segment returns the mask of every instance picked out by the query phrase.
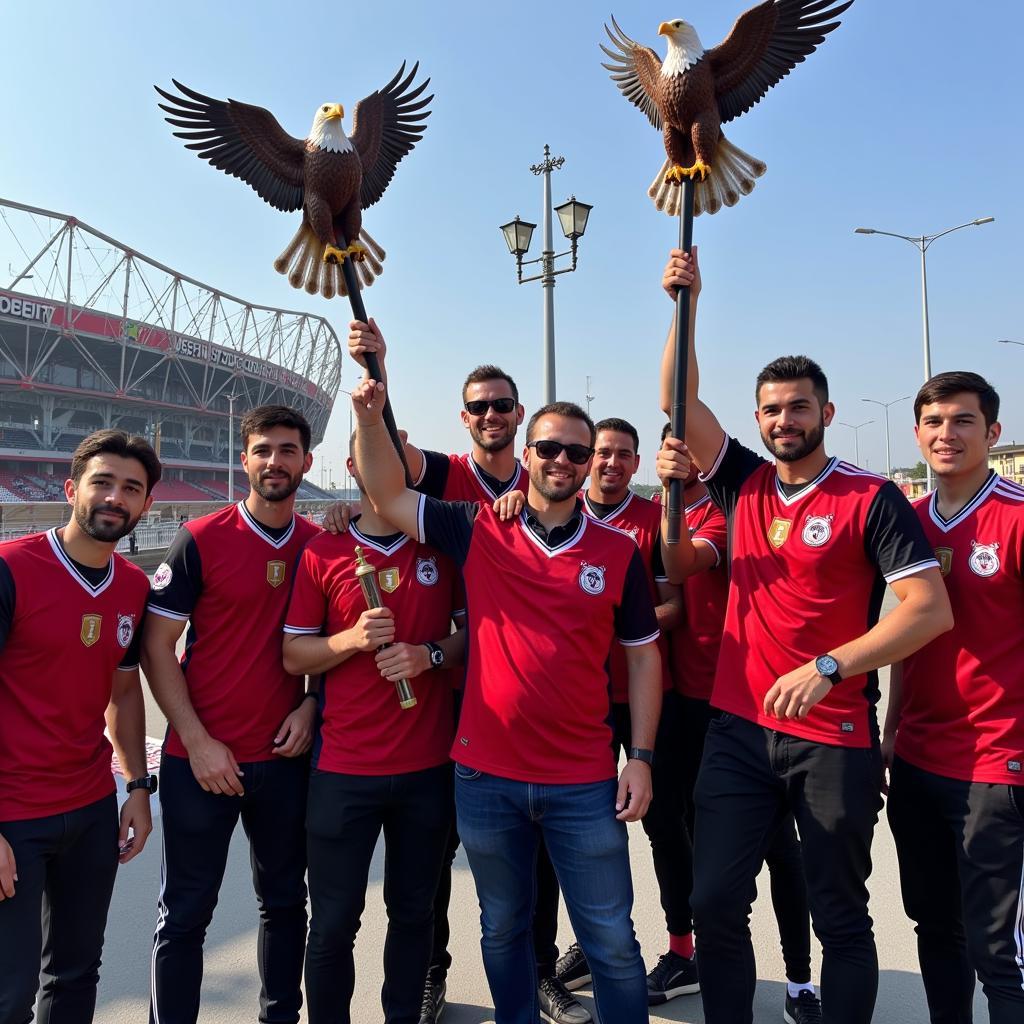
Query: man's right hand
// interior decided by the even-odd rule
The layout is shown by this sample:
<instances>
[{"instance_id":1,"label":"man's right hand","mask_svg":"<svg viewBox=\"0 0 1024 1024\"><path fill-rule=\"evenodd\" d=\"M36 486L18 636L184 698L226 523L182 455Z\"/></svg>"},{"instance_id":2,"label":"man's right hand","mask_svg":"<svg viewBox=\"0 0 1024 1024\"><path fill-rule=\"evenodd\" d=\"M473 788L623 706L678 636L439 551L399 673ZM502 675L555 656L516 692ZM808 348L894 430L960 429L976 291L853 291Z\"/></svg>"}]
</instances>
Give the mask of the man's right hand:
<instances>
[{"instance_id":1,"label":"man's right hand","mask_svg":"<svg viewBox=\"0 0 1024 1024\"><path fill-rule=\"evenodd\" d=\"M4 837L0 835L0 901L13 897L15 893L15 883L17 879L17 871L15 858L11 847Z\"/></svg>"},{"instance_id":2,"label":"man's right hand","mask_svg":"<svg viewBox=\"0 0 1024 1024\"><path fill-rule=\"evenodd\" d=\"M383 645L395 642L395 626L393 612L385 607L364 610L356 624L348 631L354 649L363 652L375 651Z\"/></svg>"},{"instance_id":3,"label":"man's right hand","mask_svg":"<svg viewBox=\"0 0 1024 1024\"><path fill-rule=\"evenodd\" d=\"M348 344L349 353L358 364L366 368L365 353L370 352L375 353L379 361L383 363L386 353L386 345L382 334L374 319L371 317L368 323L356 320L351 321L349 325Z\"/></svg>"},{"instance_id":4,"label":"man's right hand","mask_svg":"<svg viewBox=\"0 0 1024 1024\"><path fill-rule=\"evenodd\" d=\"M229 747L208 735L204 738L188 747L189 762L195 778L202 788L208 792L224 795L244 795L244 789L240 780L243 774Z\"/></svg>"},{"instance_id":5,"label":"man's right hand","mask_svg":"<svg viewBox=\"0 0 1024 1024\"><path fill-rule=\"evenodd\" d=\"M676 300L679 287L690 286L691 301L697 301L701 288L701 279L699 267L697 246L693 246L690 255L675 247L671 251L663 275L662 286L672 301Z\"/></svg>"}]
</instances>

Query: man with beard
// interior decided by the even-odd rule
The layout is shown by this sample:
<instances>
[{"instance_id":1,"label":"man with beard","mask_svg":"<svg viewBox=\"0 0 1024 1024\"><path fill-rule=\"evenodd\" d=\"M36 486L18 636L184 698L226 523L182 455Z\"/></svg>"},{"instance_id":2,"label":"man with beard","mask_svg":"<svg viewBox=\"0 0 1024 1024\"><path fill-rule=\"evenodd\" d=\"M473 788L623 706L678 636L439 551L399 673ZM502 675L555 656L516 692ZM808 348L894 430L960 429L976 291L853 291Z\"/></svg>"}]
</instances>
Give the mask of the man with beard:
<instances>
[{"instance_id":1,"label":"man with beard","mask_svg":"<svg viewBox=\"0 0 1024 1024\"><path fill-rule=\"evenodd\" d=\"M821 367L805 356L782 357L767 365L756 378L756 417L770 462L728 437L698 393L699 375L693 343L696 303L692 303L685 440L712 497L729 519L731 574L725 624L711 702L724 713L710 724L696 794L693 908L703 1002L707 1024L750 1022L756 974L748 918L766 845L785 814L793 812L802 841L812 923L823 947L821 994L823 1016L833 1024L868 1024L877 992L878 969L867 896L871 840L880 805L881 762L875 708L878 696L877 669L909 655L952 626L952 615L936 559L908 502L891 482L826 455L822 438L835 413ZM673 300L678 287L697 284L696 257L673 249L663 276L663 286ZM662 405L667 414L671 404L673 330L662 363ZM883 620L878 615L887 582L900 602Z\"/></svg>"},{"instance_id":2,"label":"man with beard","mask_svg":"<svg viewBox=\"0 0 1024 1024\"><path fill-rule=\"evenodd\" d=\"M28 1022L42 972L39 1020L86 1024L93 1019L105 925L117 867L141 853L152 827L149 801L156 779L147 774L144 705L138 670L138 636L148 590L145 574L114 552L117 541L131 531L152 502L151 491L162 475L158 457L146 441L115 430L102 430L84 439L75 451L65 492L74 517L62 528L0 544L0 965L0 1022ZM119 822L111 764L111 743L130 782Z\"/></svg>"},{"instance_id":3,"label":"man with beard","mask_svg":"<svg viewBox=\"0 0 1024 1024\"><path fill-rule=\"evenodd\" d=\"M661 697L661 661L656 642L659 633L642 556L631 538L585 515L576 494L588 474L595 434L589 417L576 405L555 402L531 417L523 459L530 478L524 514L503 522L487 503L443 502L408 489L382 419L384 384L365 379L352 394L357 423L356 460L366 490L378 513L413 537L448 554L462 567L468 610L468 661L463 709L453 748L459 829L477 885L483 932L481 945L498 1024L536 1024L539 1008L532 934L535 859L540 841L545 842L591 971L599 1016L617 1024L637 1024L648 1019L644 970L631 919L632 895L625 822L642 818L651 797L651 763ZM632 731L629 758L618 780L612 753L606 657L614 637L626 646Z\"/></svg>"},{"instance_id":4,"label":"man with beard","mask_svg":"<svg viewBox=\"0 0 1024 1024\"><path fill-rule=\"evenodd\" d=\"M166 1024L196 1021L199 1010L205 933L216 905L232 834L240 817L249 840L255 889L259 906L260 1021L297 1023L301 1004L300 985L306 934L305 833L307 759L316 711L315 694L304 694L302 677L288 673L282 666L280 637L295 563L304 545L319 529L294 512L295 493L311 463L309 425L299 412L284 406L261 406L241 419L242 463L251 484L245 500L183 525L154 577L143 644L143 664L152 690L169 723L161 767L161 808L163 816L163 871L151 974L151 1020ZM187 622L189 629L181 665L175 657L176 644Z\"/></svg>"}]
</instances>

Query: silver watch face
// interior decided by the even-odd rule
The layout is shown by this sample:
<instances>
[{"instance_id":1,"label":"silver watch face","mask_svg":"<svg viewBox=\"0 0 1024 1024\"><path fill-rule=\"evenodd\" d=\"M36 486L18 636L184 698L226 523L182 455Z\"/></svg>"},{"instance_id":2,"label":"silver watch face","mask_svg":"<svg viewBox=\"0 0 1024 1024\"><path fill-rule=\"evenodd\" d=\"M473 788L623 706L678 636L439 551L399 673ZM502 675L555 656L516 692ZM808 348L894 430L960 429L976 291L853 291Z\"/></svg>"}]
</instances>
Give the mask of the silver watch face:
<instances>
[{"instance_id":1,"label":"silver watch face","mask_svg":"<svg viewBox=\"0 0 1024 1024\"><path fill-rule=\"evenodd\" d=\"M439 667L443 665L444 661L444 653L439 649L433 649L430 653L431 661L434 666Z\"/></svg>"},{"instance_id":2,"label":"silver watch face","mask_svg":"<svg viewBox=\"0 0 1024 1024\"><path fill-rule=\"evenodd\" d=\"M828 677L838 672L839 668L838 663L835 658L830 655L821 655L816 660L816 668L819 674L824 677Z\"/></svg>"}]
</instances>

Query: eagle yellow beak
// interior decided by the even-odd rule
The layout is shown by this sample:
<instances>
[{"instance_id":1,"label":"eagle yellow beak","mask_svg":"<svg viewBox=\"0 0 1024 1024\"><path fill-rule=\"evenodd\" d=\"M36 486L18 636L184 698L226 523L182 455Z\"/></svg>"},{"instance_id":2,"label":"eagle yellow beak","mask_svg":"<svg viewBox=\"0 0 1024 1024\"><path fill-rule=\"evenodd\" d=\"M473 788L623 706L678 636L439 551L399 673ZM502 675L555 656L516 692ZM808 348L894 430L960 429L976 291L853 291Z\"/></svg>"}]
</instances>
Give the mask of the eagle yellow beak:
<instances>
[{"instance_id":1,"label":"eagle yellow beak","mask_svg":"<svg viewBox=\"0 0 1024 1024\"><path fill-rule=\"evenodd\" d=\"M659 25L658 32L659 35L670 35L674 32L671 26L668 22L663 22Z\"/></svg>"},{"instance_id":2,"label":"eagle yellow beak","mask_svg":"<svg viewBox=\"0 0 1024 1024\"><path fill-rule=\"evenodd\" d=\"M326 120L331 120L342 119L344 116L344 107L340 104L332 104L330 110L326 115Z\"/></svg>"}]
</instances>

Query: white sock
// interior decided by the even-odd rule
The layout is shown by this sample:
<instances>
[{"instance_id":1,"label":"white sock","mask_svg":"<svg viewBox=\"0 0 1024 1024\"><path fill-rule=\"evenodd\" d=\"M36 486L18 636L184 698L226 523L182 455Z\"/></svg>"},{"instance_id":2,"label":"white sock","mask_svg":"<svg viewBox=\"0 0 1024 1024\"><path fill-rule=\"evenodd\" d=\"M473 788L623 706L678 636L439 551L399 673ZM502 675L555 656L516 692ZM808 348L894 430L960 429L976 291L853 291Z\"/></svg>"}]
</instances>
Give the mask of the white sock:
<instances>
[{"instance_id":1,"label":"white sock","mask_svg":"<svg viewBox=\"0 0 1024 1024\"><path fill-rule=\"evenodd\" d=\"M809 982L805 983L796 983L791 981L787 981L787 988L790 998L797 999L802 991L808 991L814 996L815 990L813 983Z\"/></svg>"}]
</instances>

